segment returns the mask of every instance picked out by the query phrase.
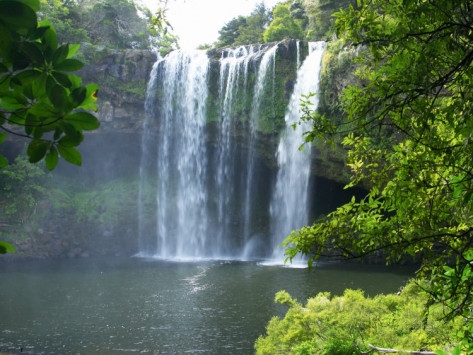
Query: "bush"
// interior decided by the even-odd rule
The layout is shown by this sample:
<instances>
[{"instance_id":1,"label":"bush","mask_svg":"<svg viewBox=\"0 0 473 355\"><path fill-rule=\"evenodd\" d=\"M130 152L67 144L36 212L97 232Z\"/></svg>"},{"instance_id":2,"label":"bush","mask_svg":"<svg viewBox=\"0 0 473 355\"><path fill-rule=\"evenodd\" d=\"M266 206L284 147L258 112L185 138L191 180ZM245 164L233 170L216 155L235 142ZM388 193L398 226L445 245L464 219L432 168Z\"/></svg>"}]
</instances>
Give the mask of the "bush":
<instances>
[{"instance_id":1,"label":"bush","mask_svg":"<svg viewBox=\"0 0 473 355\"><path fill-rule=\"evenodd\" d=\"M307 301L305 307L283 290L276 294L275 302L290 306L284 318L273 317L267 325L265 336L260 336L255 343L256 353L260 355L281 353L305 355L309 354L342 355L359 354L369 349L369 343L376 346L404 350L435 349L451 350L458 340L456 336L464 323L460 317L449 322L445 322L443 310L440 305L426 306L428 297L416 283L411 282L398 294L378 295L372 298L366 297L361 290L346 290L342 296L332 296L328 293L320 293Z\"/></svg>"}]
</instances>

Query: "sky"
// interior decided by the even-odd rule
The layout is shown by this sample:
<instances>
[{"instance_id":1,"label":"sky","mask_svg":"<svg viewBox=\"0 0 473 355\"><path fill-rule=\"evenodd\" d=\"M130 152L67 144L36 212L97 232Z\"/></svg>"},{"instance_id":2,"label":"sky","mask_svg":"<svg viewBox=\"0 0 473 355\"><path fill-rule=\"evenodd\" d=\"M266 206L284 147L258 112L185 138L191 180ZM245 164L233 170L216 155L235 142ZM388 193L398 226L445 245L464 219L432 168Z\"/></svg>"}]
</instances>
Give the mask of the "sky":
<instances>
[{"instance_id":1,"label":"sky","mask_svg":"<svg viewBox=\"0 0 473 355\"><path fill-rule=\"evenodd\" d=\"M174 30L174 32L179 38L179 42L182 49L195 49L198 45L205 44L211 44L217 40L218 36L218 31L228 22L239 15L248 16L262 0L169 0L167 16ZM153 11L159 6L157 0L143 0L146 5ZM270 8L283 0L264 0L266 7Z\"/></svg>"}]
</instances>

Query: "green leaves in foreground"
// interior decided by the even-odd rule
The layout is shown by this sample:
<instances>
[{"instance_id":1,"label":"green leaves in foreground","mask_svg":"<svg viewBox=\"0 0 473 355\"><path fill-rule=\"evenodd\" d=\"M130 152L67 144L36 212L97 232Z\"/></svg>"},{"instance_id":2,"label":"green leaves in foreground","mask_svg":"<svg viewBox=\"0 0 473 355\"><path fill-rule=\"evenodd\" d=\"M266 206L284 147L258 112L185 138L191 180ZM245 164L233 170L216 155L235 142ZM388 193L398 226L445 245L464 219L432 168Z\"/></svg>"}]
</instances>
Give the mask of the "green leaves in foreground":
<instances>
[{"instance_id":1,"label":"green leaves in foreground","mask_svg":"<svg viewBox=\"0 0 473 355\"><path fill-rule=\"evenodd\" d=\"M83 63L71 57L79 50L79 45L60 44L53 26L47 21L37 22L36 12L39 8L39 0L0 0L0 56L3 60L0 64L0 127L5 131L31 139L27 151L30 163L35 163L45 159L47 169L52 170L57 166L60 157L72 164L81 165L82 159L76 147L80 145L84 138L83 132L97 129L100 125L98 119L88 111L97 109L95 104L98 88L96 84L82 85L82 79L69 73L83 68ZM23 127L23 132L12 130L11 126ZM6 161L2 156L0 166L4 166Z\"/></svg>"},{"instance_id":2,"label":"green leaves in foreground","mask_svg":"<svg viewBox=\"0 0 473 355\"><path fill-rule=\"evenodd\" d=\"M373 347L389 349L393 353L419 353L420 349L432 351L439 348L438 355L452 354L459 354L459 350L454 347L464 323L462 318L458 317L449 322L445 320L442 305L431 305L426 312L425 305L429 297L419 286L411 281L401 292L394 294L378 295L372 298L365 296L361 290L345 290L343 295L333 296L326 292L308 299L305 305L292 298L285 290L276 293L275 302L288 306L288 310L283 318L273 316L266 328L266 334L258 338L255 344L256 355L285 354L353 354L372 353Z\"/></svg>"},{"instance_id":3,"label":"green leaves in foreground","mask_svg":"<svg viewBox=\"0 0 473 355\"><path fill-rule=\"evenodd\" d=\"M0 254L4 254L8 252L12 253L16 251L15 250L13 246L9 243L2 241L0 241Z\"/></svg>"}]
</instances>

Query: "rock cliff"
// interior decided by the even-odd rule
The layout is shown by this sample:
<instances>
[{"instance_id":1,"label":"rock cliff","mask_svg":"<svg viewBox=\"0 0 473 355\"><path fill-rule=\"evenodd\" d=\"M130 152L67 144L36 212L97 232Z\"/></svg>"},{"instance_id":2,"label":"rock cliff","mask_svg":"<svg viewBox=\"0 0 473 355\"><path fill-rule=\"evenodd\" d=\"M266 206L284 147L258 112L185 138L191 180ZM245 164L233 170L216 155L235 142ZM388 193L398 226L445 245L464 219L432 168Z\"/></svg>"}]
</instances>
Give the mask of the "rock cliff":
<instances>
[{"instance_id":1,"label":"rock cliff","mask_svg":"<svg viewBox=\"0 0 473 355\"><path fill-rule=\"evenodd\" d=\"M136 142L140 140L136 136L141 134L145 112L144 102L146 95L146 89L152 68L157 59L156 52L145 50L132 50L116 51L103 48L96 48L93 52L86 50L89 55L87 59L90 63L80 73L85 82L94 82L100 85L98 104L99 108L98 115L101 122L101 128L90 135L127 135L130 140ZM296 41L292 40L278 42L276 74L277 86L281 89L276 92L276 99L275 116L271 118L272 123L269 127L265 127L266 131L260 133L259 142L259 150L261 155L265 157L268 166L275 166L275 152L278 132L284 125L284 112L294 84L297 53ZM314 175L341 183L346 182L346 174L339 173L345 166L344 157L334 153L324 148L314 148L312 170ZM210 97L218 94L212 84L218 82L219 61L226 48L222 48L209 51L210 67L209 74L214 76L209 80ZM321 103L327 107L331 105L330 100L337 100L340 85L345 85L346 79L339 77L334 79L332 74L331 80L336 80L335 84L327 84L327 78L323 79L322 84L329 92L321 97ZM301 50L299 61L303 60L308 51ZM262 44L261 48L270 48L277 43ZM246 132L233 132L234 135L244 137ZM210 116L216 109L209 107ZM209 118L209 124L216 119ZM248 113L237 113L242 116ZM151 129L159 129L158 126ZM89 144L86 139L85 145Z\"/></svg>"}]
</instances>

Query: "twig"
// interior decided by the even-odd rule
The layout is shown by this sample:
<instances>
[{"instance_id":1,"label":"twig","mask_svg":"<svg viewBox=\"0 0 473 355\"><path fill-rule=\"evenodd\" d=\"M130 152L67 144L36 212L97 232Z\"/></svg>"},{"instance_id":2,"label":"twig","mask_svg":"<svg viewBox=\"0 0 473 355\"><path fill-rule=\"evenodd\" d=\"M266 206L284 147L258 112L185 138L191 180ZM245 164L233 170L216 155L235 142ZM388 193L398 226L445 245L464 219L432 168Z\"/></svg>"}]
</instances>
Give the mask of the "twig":
<instances>
[{"instance_id":1,"label":"twig","mask_svg":"<svg viewBox=\"0 0 473 355\"><path fill-rule=\"evenodd\" d=\"M369 344L370 350L361 353L364 354L369 354L375 351L379 352L380 353L401 353L399 352L406 353L412 355L435 355L435 353L431 351L408 351L386 348L382 348Z\"/></svg>"}]
</instances>

